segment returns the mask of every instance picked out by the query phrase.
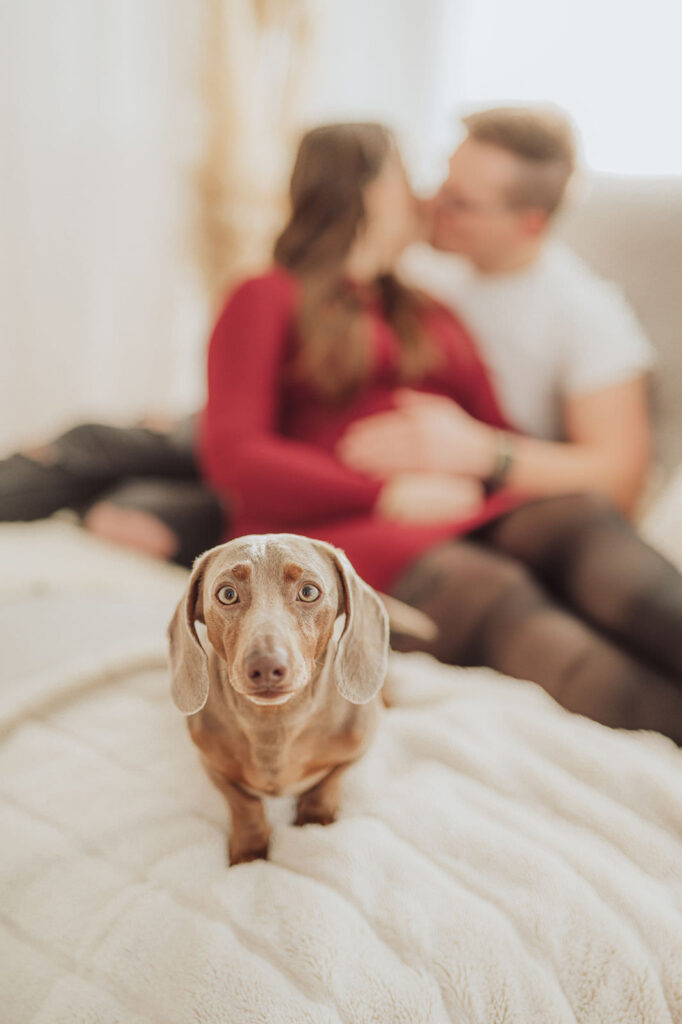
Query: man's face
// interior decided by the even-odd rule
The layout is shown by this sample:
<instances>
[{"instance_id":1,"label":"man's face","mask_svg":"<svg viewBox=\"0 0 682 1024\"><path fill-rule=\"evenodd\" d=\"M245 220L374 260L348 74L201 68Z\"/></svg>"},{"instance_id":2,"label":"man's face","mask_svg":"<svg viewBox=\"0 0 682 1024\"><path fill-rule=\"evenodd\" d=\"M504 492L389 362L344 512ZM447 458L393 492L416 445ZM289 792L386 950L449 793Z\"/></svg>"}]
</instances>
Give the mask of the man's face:
<instances>
[{"instance_id":1,"label":"man's face","mask_svg":"<svg viewBox=\"0 0 682 1024\"><path fill-rule=\"evenodd\" d=\"M511 187L522 170L517 157L497 146L467 138L450 158L449 173L433 202L433 232L430 240L435 248L461 254L482 265L494 263L497 258L507 256L526 243L529 238L528 210L514 206L509 198Z\"/></svg>"}]
</instances>

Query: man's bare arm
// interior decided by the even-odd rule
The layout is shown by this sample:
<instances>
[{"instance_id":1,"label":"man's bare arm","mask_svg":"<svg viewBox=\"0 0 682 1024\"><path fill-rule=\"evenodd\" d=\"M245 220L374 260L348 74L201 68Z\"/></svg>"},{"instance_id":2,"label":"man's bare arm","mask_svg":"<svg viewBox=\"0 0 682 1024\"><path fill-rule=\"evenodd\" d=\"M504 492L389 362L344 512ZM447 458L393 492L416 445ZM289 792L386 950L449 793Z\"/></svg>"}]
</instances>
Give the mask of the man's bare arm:
<instances>
[{"instance_id":1,"label":"man's bare arm","mask_svg":"<svg viewBox=\"0 0 682 1024\"><path fill-rule=\"evenodd\" d=\"M646 375L639 375L624 382L587 393L565 398L563 408L565 442L553 443L523 437L513 438L514 458L507 480L512 486L549 495L583 490L598 491L607 495L629 514L633 512L644 485L651 455L651 434Z\"/></svg>"}]
</instances>

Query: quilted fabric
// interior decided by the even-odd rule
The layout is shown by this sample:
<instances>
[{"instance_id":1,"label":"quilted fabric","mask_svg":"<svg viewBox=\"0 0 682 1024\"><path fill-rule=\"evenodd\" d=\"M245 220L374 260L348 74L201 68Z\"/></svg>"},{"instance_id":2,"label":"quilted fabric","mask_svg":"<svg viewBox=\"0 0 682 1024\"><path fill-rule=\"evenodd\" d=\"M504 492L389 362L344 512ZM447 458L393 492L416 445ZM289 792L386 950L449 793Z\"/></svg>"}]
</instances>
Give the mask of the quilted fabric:
<instances>
[{"instance_id":1,"label":"quilted fabric","mask_svg":"<svg viewBox=\"0 0 682 1024\"><path fill-rule=\"evenodd\" d=\"M671 741L655 734L618 732L565 712L538 687L483 671L444 668L424 655L394 656L391 665L392 706L369 753L346 777L338 822L328 827L291 825L291 801L267 802L274 828L270 860L226 868L227 812L203 772L170 695L161 622L178 596L178 576L150 581L146 563L128 563L127 593L136 595L127 627L104 563L119 554L98 549L96 580L75 569L84 635L108 601L119 644L112 637L70 659L65 649L47 674L43 650L35 652L42 683L17 710L8 698L0 707L0 980L3 1023L16 1024L359 1024L638 1022L682 1022L682 754ZM43 574L41 602L65 585L44 558L24 574L22 586ZM0 609L18 627L8 590ZM144 594L147 619L138 612Z\"/></svg>"}]
</instances>

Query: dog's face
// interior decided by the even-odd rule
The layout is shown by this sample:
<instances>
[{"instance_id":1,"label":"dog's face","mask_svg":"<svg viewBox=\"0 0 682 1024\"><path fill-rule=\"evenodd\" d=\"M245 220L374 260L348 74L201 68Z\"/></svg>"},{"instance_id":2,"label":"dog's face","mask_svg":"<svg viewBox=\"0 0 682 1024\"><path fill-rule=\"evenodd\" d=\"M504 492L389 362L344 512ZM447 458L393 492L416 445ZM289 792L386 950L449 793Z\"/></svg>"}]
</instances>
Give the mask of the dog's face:
<instances>
[{"instance_id":1,"label":"dog's face","mask_svg":"<svg viewBox=\"0 0 682 1024\"><path fill-rule=\"evenodd\" d=\"M377 594L361 580L343 553L326 543L288 534L268 534L240 538L207 551L195 564L185 597L178 606L169 628L174 701L186 715L201 710L207 698L209 686L206 655L194 629L196 619L205 623L209 643L225 664L227 684L255 705L285 705L315 678L334 634L332 674L338 691L352 703L364 703L375 697L385 677L388 646L388 619ZM334 633L335 621L343 614L342 629Z\"/></svg>"},{"instance_id":2,"label":"dog's face","mask_svg":"<svg viewBox=\"0 0 682 1024\"><path fill-rule=\"evenodd\" d=\"M239 539L227 544L212 558L204 571L202 591L202 608L209 642L226 664L228 684L255 704L284 704L310 682L321 664L338 614L346 609L338 572L330 557L302 538L284 543L275 536L267 538L259 537Z\"/></svg>"}]
</instances>

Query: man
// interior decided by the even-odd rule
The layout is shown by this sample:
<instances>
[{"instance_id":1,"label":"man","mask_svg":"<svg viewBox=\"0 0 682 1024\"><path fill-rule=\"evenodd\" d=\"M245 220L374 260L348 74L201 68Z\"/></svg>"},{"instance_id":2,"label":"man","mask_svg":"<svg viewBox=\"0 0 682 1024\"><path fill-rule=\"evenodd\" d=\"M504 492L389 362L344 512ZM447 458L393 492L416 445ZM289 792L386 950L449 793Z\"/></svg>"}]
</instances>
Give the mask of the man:
<instances>
[{"instance_id":1,"label":"man","mask_svg":"<svg viewBox=\"0 0 682 1024\"><path fill-rule=\"evenodd\" d=\"M534 489L538 481L545 481L548 491L597 490L605 492L626 510L631 512L643 485L649 461L650 437L647 396L647 373L654 361L653 350L623 296L551 235L554 221L575 168L575 147L569 123L557 114L534 109L497 108L463 117L466 137L450 159L449 174L434 199L425 205L429 218L429 243L408 248L403 260L403 277L448 304L470 329L490 369L500 399L512 425L532 437L561 444L516 446L516 469L509 472L509 482Z\"/></svg>"}]
</instances>

